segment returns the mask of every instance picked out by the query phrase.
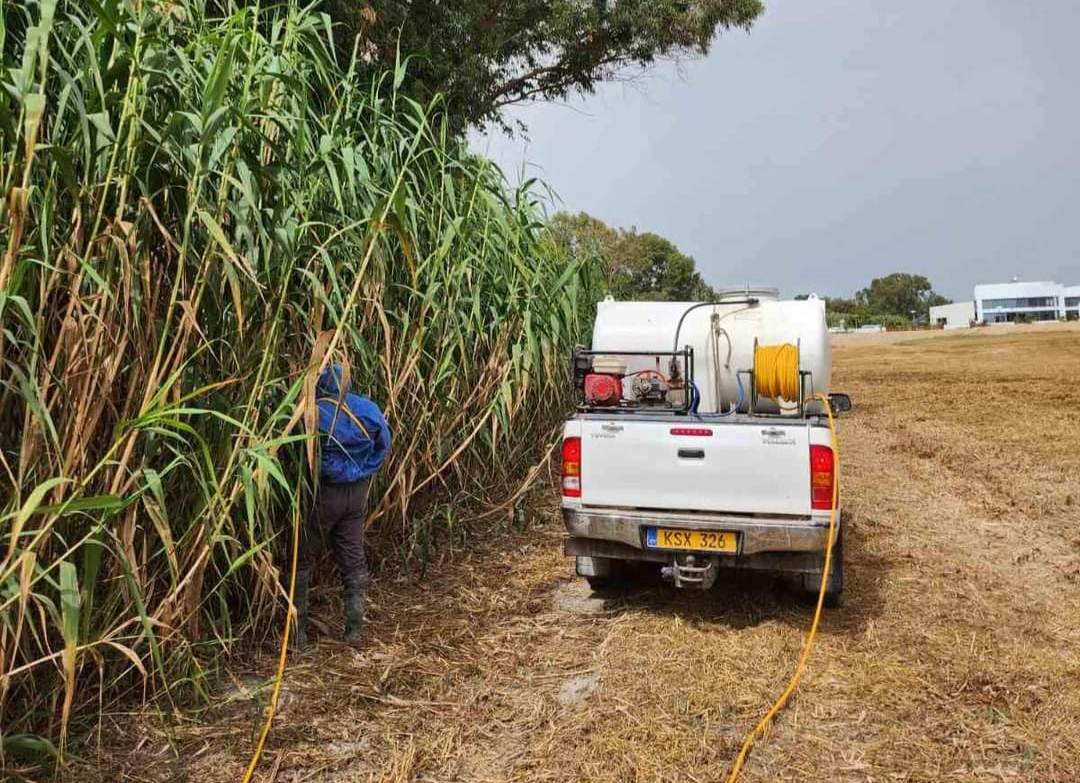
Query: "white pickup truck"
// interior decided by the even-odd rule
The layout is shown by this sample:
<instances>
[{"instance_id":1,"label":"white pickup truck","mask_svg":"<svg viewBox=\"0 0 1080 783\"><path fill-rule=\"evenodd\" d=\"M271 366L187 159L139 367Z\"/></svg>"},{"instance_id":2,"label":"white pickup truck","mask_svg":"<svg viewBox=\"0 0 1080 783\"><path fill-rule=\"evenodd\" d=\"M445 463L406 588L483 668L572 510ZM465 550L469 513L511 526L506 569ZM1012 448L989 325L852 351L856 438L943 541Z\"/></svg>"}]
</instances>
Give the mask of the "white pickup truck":
<instances>
[{"instance_id":1,"label":"white pickup truck","mask_svg":"<svg viewBox=\"0 0 1080 783\"><path fill-rule=\"evenodd\" d=\"M576 350L571 371L581 395L578 413L565 423L562 450L562 511L568 532L564 552L576 559L576 570L596 589L613 585L633 560L655 563L676 586L708 589L721 568L759 569L783 574L801 590L816 593L821 581L836 478L836 463L823 404L810 399L811 370L801 370L799 399L772 404L755 396L755 352L764 324L787 311L761 312L762 299L747 296L715 305L660 303L609 303L607 318L602 307L594 331L593 350ZM838 527L825 599L836 604L843 589L843 538ZM676 351L670 340L679 329L672 320L682 307L702 310L696 324L688 319L684 345ZM819 336L815 317L810 319L814 335L807 339L805 323L796 325L792 345L812 345L814 339L828 340L822 310ZM829 371L820 355L799 362L812 365L824 385ZM851 408L846 394L830 397L834 411ZM751 311L758 317L737 323L733 315Z\"/></svg>"}]
</instances>

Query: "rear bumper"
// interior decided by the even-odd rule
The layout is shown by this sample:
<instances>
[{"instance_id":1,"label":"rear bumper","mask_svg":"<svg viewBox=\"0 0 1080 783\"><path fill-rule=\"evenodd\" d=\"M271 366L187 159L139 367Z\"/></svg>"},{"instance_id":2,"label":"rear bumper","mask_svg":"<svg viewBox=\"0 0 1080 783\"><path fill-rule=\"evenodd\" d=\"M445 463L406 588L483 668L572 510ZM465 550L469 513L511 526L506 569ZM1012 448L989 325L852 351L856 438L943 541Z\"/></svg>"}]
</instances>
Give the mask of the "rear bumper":
<instances>
[{"instance_id":1,"label":"rear bumper","mask_svg":"<svg viewBox=\"0 0 1080 783\"><path fill-rule=\"evenodd\" d=\"M722 566L805 573L821 573L828 534L828 516L801 518L768 518L619 509L569 508L563 507L563 517L570 537L563 548L567 555L661 562L670 561L673 551L645 548L645 527L656 526L684 529L732 531L738 533L738 551L733 555L721 555L718 560Z\"/></svg>"},{"instance_id":2,"label":"rear bumper","mask_svg":"<svg viewBox=\"0 0 1080 783\"><path fill-rule=\"evenodd\" d=\"M584 509L563 508L563 518L571 537L612 541L645 551L644 528L651 526L696 530L720 530L737 532L739 540L738 555L749 555L767 552L823 552L828 536L828 518L780 519L704 514L682 514L674 512Z\"/></svg>"}]
</instances>

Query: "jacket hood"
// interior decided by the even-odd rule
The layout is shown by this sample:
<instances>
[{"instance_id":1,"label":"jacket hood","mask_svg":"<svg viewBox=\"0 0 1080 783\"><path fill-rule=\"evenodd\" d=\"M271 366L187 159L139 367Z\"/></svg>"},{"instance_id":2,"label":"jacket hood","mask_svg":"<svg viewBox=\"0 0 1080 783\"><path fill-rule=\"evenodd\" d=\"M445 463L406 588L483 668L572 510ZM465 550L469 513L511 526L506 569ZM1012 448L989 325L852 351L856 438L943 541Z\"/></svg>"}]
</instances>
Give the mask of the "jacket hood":
<instances>
[{"instance_id":1,"label":"jacket hood","mask_svg":"<svg viewBox=\"0 0 1080 783\"><path fill-rule=\"evenodd\" d=\"M339 363L333 363L321 372L316 384L316 390L319 395L337 397L350 393L351 389L348 383L344 384L344 388L342 388L342 381L344 377L344 371L342 367Z\"/></svg>"}]
</instances>

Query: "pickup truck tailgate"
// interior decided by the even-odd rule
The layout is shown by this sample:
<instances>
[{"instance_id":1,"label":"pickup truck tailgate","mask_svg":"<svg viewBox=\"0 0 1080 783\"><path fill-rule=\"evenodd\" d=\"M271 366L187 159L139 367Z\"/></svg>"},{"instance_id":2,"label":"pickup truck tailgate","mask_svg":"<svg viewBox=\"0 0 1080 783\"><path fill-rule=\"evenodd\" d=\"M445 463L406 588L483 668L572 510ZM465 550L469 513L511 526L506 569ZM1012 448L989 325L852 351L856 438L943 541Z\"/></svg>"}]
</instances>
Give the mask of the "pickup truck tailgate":
<instances>
[{"instance_id":1,"label":"pickup truck tailgate","mask_svg":"<svg viewBox=\"0 0 1080 783\"><path fill-rule=\"evenodd\" d=\"M810 431L805 421L770 424L725 422L705 424L663 421L585 419L581 423L581 504L588 506L610 506L654 509L788 515L810 515Z\"/></svg>"}]
</instances>

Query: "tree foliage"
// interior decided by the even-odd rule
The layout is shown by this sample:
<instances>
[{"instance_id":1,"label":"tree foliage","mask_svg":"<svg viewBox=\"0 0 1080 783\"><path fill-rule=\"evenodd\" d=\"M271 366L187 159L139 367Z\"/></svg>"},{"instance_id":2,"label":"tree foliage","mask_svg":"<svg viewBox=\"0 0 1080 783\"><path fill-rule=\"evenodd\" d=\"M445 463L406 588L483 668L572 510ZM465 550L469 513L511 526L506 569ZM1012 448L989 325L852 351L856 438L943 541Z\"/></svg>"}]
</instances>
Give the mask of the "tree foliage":
<instances>
[{"instance_id":1,"label":"tree foliage","mask_svg":"<svg viewBox=\"0 0 1080 783\"><path fill-rule=\"evenodd\" d=\"M350 60L357 34L359 63L392 63L399 49L413 58L404 88L422 102L437 93L445 94L454 117L470 126L498 119L499 110L508 105L533 100L551 100L593 91L597 83L664 58L706 53L719 29L748 28L763 10L762 0L502 0L496 3L489 0L372 0L368 3L324 0L324 6L341 26L338 38L339 57Z\"/></svg>"},{"instance_id":2,"label":"tree foliage","mask_svg":"<svg viewBox=\"0 0 1080 783\"><path fill-rule=\"evenodd\" d=\"M893 273L884 277L872 279L869 287L861 289L856 295L856 300L861 304L876 312L904 316L909 316L914 312L917 316L924 317L928 315L929 307L947 303L950 301L934 292L931 283L926 276L906 273Z\"/></svg>"},{"instance_id":3,"label":"tree foliage","mask_svg":"<svg viewBox=\"0 0 1080 783\"><path fill-rule=\"evenodd\" d=\"M702 301L714 297L714 291L700 276L693 258L684 254L670 241L653 233L638 233L636 229L616 229L585 213L574 215L558 212L551 221L552 233L569 257L584 261L598 259L608 293L618 299L642 299L672 301Z\"/></svg>"},{"instance_id":4,"label":"tree foliage","mask_svg":"<svg viewBox=\"0 0 1080 783\"><path fill-rule=\"evenodd\" d=\"M913 312L918 319L928 319L929 307L950 303L948 299L935 292L929 279L922 275L906 273L892 273L881 278L872 279L870 285L857 291L852 298L825 298L830 324L834 324L842 320L849 326L856 326L867 323L876 323L884 325L910 324Z\"/></svg>"}]
</instances>

